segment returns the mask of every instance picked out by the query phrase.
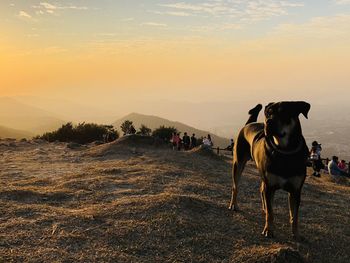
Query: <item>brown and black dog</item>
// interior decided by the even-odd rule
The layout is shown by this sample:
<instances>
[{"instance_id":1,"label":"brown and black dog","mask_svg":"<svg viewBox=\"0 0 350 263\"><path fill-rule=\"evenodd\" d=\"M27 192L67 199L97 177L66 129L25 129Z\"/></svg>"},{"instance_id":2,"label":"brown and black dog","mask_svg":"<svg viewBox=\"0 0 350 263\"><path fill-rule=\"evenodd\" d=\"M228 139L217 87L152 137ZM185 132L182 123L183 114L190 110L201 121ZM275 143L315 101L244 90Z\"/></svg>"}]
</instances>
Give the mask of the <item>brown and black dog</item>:
<instances>
[{"instance_id":1,"label":"brown and black dog","mask_svg":"<svg viewBox=\"0 0 350 263\"><path fill-rule=\"evenodd\" d=\"M299 119L299 115L303 114L307 119L310 108L310 104L303 102L280 102L268 104L265 108L265 119L264 123L256 123L258 115L262 108L260 104L249 112L250 117L245 127L240 131L235 143L233 165L233 182L231 203L229 209L238 210L237 202L238 184L246 163L248 160L253 159L262 178L261 189L261 194L263 209L266 215L266 220L264 229L262 235L269 237L273 237L273 219L274 219L272 206L275 190L282 189L289 193L289 203L290 219L293 237L299 238L298 227L298 215L301 191L306 175L307 160L309 151L302 133L301 125Z\"/></svg>"}]
</instances>

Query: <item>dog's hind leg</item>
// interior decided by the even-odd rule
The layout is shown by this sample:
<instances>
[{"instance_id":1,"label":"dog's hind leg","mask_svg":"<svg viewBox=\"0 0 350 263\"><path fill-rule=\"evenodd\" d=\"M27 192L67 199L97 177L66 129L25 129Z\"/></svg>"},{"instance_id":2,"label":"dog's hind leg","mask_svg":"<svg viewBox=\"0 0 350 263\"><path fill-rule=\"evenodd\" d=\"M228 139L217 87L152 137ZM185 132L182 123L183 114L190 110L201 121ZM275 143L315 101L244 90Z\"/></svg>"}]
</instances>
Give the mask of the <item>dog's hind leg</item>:
<instances>
[{"instance_id":1,"label":"dog's hind leg","mask_svg":"<svg viewBox=\"0 0 350 263\"><path fill-rule=\"evenodd\" d=\"M266 202L264 193L266 186L264 182L264 181L261 182L260 191L261 195L262 207L262 211L265 212L266 212Z\"/></svg>"},{"instance_id":2,"label":"dog's hind leg","mask_svg":"<svg viewBox=\"0 0 350 263\"><path fill-rule=\"evenodd\" d=\"M232 190L231 201L229 207L230 211L231 210L237 211L238 209L237 203L238 187L239 182L244 169L247 162L250 158L250 150L248 142L243 138L244 137L239 136L235 146L234 153L233 165L232 174Z\"/></svg>"}]
</instances>

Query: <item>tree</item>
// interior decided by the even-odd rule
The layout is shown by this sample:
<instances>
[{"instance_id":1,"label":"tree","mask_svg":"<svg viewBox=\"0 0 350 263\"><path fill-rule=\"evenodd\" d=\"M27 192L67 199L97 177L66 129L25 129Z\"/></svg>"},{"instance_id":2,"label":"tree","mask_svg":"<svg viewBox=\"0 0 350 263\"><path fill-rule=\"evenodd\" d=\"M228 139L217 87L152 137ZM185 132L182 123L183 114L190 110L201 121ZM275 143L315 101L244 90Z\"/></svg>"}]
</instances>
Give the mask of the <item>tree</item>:
<instances>
[{"instance_id":1,"label":"tree","mask_svg":"<svg viewBox=\"0 0 350 263\"><path fill-rule=\"evenodd\" d=\"M67 142L75 142L80 144L84 144L102 140L106 141L108 140L105 139L109 137L108 141L116 140L120 135L114 130L113 126L101 125L96 124L92 123L80 123L75 126L71 123L67 123L55 131L46 133L44 135L37 137L50 142L56 141Z\"/></svg>"},{"instance_id":2,"label":"tree","mask_svg":"<svg viewBox=\"0 0 350 263\"><path fill-rule=\"evenodd\" d=\"M171 139L174 132L178 133L177 129L174 127L170 127L160 126L160 127L154 130L152 134L152 136L162 139L163 141L170 142Z\"/></svg>"},{"instance_id":3,"label":"tree","mask_svg":"<svg viewBox=\"0 0 350 263\"><path fill-rule=\"evenodd\" d=\"M152 132L152 130L145 125L143 123L139 129L139 132L138 133L145 136L150 136Z\"/></svg>"},{"instance_id":4,"label":"tree","mask_svg":"<svg viewBox=\"0 0 350 263\"><path fill-rule=\"evenodd\" d=\"M131 134L135 134L136 133L136 129L135 129L132 121L126 120L125 120L120 127L124 134L125 135Z\"/></svg>"}]
</instances>

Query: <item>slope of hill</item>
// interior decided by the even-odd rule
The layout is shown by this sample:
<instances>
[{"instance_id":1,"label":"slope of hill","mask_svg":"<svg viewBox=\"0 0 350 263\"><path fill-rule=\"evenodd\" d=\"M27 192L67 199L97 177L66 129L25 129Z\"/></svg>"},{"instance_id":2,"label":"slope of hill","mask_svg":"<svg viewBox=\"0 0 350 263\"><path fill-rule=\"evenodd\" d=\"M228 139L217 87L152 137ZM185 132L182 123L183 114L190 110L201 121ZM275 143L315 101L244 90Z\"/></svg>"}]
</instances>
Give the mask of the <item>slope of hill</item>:
<instances>
[{"instance_id":1,"label":"slope of hill","mask_svg":"<svg viewBox=\"0 0 350 263\"><path fill-rule=\"evenodd\" d=\"M153 130L161 126L161 125L168 126L172 126L178 129L182 134L186 132L190 135L195 133L197 137L207 136L210 132L197 129L187 125L180 122L172 121L162 118L156 116L137 114L139 113L132 113L118 120L112 124L114 127L119 128L124 121L127 120L133 121L135 128L137 129L143 124L147 126ZM210 133L215 146L226 147L229 143L229 139L218 136Z\"/></svg>"},{"instance_id":2,"label":"slope of hill","mask_svg":"<svg viewBox=\"0 0 350 263\"><path fill-rule=\"evenodd\" d=\"M12 98L4 97L0 97L0 125L1 125L15 129L27 131L36 134L40 134L44 132L53 130L57 128L64 123L60 118L53 114L42 109L27 105L19 102Z\"/></svg>"},{"instance_id":3,"label":"slope of hill","mask_svg":"<svg viewBox=\"0 0 350 263\"><path fill-rule=\"evenodd\" d=\"M64 143L49 144L32 141L27 143L17 142L15 146L0 146L1 159L0 210L0 262L196 262L304 262L349 262L350 256L348 246L350 241L349 222L350 214L349 204L350 190L348 181L343 184L335 184L324 175L320 178L308 176L303 190L302 199L300 229L307 241L299 243L291 239L288 217L287 194L281 191L276 193L275 202L276 238L266 239L260 236L264 224L259 193L259 177L255 168L249 164L242 178L239 199L241 212L233 213L227 209L231 187L231 165L223 159L200 155L195 152L179 152L164 148L127 147L126 141L121 141L117 151L105 157L93 157L85 153L94 149L69 150Z\"/></svg>"},{"instance_id":4,"label":"slope of hill","mask_svg":"<svg viewBox=\"0 0 350 263\"><path fill-rule=\"evenodd\" d=\"M17 139L28 138L33 137L33 134L29 132L13 129L2 126L0 126L0 138L12 138Z\"/></svg>"}]
</instances>

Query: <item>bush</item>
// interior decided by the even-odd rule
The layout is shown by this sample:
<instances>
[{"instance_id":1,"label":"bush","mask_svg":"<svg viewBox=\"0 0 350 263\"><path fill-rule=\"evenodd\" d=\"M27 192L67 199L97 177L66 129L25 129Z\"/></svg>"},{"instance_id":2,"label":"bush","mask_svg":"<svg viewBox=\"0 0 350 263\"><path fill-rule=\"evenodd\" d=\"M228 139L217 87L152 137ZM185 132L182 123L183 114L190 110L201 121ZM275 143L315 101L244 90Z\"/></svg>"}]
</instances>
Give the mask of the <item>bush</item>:
<instances>
[{"instance_id":1,"label":"bush","mask_svg":"<svg viewBox=\"0 0 350 263\"><path fill-rule=\"evenodd\" d=\"M135 128L132 121L126 120L125 120L120 127L123 132L124 135L134 134L136 133L136 129Z\"/></svg>"},{"instance_id":2,"label":"bush","mask_svg":"<svg viewBox=\"0 0 350 263\"><path fill-rule=\"evenodd\" d=\"M160 127L153 131L152 136L162 139L163 141L170 142L171 139L174 132L178 133L177 129L174 127L170 127L160 126Z\"/></svg>"},{"instance_id":3,"label":"bush","mask_svg":"<svg viewBox=\"0 0 350 263\"><path fill-rule=\"evenodd\" d=\"M114 130L113 126L104 125L100 125L92 123L81 123L75 126L70 122L68 123L62 126L62 127L55 131L46 133L37 138L45 140L51 142L57 141L64 142L73 142L77 143L82 144L90 143L97 140L110 141L117 139L119 136L118 131Z\"/></svg>"},{"instance_id":4,"label":"bush","mask_svg":"<svg viewBox=\"0 0 350 263\"><path fill-rule=\"evenodd\" d=\"M142 124L137 133L138 134L146 136L150 136L152 132L152 130L143 124Z\"/></svg>"}]
</instances>

